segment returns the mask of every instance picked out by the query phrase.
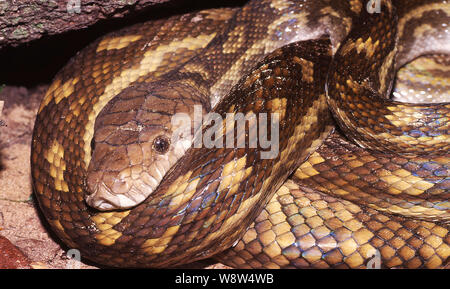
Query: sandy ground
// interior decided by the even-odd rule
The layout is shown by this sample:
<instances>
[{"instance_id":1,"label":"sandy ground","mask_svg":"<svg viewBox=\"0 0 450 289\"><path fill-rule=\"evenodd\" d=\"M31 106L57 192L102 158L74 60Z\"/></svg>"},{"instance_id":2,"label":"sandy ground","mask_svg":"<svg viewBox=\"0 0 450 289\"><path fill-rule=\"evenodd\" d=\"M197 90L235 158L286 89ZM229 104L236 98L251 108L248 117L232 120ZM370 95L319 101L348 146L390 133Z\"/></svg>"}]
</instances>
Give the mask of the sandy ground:
<instances>
[{"instance_id":1,"label":"sandy ground","mask_svg":"<svg viewBox=\"0 0 450 289\"><path fill-rule=\"evenodd\" d=\"M40 101L48 86L43 84L31 89L27 89L23 87L3 86L0 92L0 100L4 105L0 119L0 236L6 237L14 245L27 256L33 268L66 268L73 264L66 254L66 249L52 234L45 221L40 214L38 206L32 192L30 169L30 144L35 117ZM225 268L220 264L215 264L213 260L209 260L190 265L185 268ZM81 263L79 268L96 268L96 265Z\"/></svg>"}]
</instances>

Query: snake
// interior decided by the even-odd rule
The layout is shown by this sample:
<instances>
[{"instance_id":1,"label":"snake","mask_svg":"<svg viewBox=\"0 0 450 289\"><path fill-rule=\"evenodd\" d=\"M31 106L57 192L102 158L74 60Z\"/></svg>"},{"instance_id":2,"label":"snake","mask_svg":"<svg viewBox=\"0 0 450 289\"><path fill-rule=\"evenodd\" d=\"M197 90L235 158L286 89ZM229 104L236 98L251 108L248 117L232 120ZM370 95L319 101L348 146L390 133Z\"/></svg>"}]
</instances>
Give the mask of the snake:
<instances>
[{"instance_id":1,"label":"snake","mask_svg":"<svg viewBox=\"0 0 450 289\"><path fill-rule=\"evenodd\" d=\"M367 268L377 258L382 268L436 268L448 266L450 252L449 215L449 137L448 66L450 5L444 0L411 1L315 0L250 0L243 7L209 9L136 24L102 36L79 52L56 74L39 107L32 138L31 170L35 195L41 210L51 228L67 247L80 250L81 256L102 266L168 268L212 257L234 268ZM428 66L430 72L417 72L417 67ZM391 94L395 82L399 84L393 98ZM237 123L226 121L230 114ZM436 90L426 89L431 82Z\"/></svg>"}]
</instances>

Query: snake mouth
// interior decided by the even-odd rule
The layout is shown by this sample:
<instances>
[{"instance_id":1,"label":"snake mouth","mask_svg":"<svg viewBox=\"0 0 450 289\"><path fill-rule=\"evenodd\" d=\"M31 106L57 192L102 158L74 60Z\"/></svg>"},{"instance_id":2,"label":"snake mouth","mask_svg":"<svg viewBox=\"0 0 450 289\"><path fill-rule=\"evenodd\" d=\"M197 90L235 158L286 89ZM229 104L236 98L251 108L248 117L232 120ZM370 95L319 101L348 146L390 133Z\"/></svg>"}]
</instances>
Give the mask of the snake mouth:
<instances>
[{"instance_id":1,"label":"snake mouth","mask_svg":"<svg viewBox=\"0 0 450 289\"><path fill-rule=\"evenodd\" d=\"M141 179L132 179L132 176L124 177L124 172L118 173L119 178L113 174L98 172L90 174L88 178L89 189L92 193L86 196L86 201L88 205L99 210L103 211L119 209L126 209L134 207L144 201L157 187L164 174L158 170L156 170L157 173L155 177L147 173L139 175Z\"/></svg>"},{"instance_id":2,"label":"snake mouth","mask_svg":"<svg viewBox=\"0 0 450 289\"><path fill-rule=\"evenodd\" d=\"M102 169L88 171L88 175L87 179L89 195L85 198L88 205L99 210L103 211L119 209L128 209L140 204L150 195L154 192L168 170L173 165L165 154L161 156L155 156L149 166L141 165L127 166L120 170L114 170L110 169L106 170ZM109 158L102 160L103 164L97 166L99 168L104 168L108 166Z\"/></svg>"}]
</instances>

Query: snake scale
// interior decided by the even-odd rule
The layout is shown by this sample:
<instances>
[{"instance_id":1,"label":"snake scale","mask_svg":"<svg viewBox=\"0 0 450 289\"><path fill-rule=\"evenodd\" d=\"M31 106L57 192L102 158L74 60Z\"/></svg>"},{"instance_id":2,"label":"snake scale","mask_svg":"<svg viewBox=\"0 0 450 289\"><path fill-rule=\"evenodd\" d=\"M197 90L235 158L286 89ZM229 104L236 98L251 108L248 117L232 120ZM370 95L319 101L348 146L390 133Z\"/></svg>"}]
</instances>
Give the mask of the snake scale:
<instances>
[{"instance_id":1,"label":"snake scale","mask_svg":"<svg viewBox=\"0 0 450 289\"><path fill-rule=\"evenodd\" d=\"M449 212L449 104L444 92L448 89L448 66L450 5L444 0L415 1L309 0L251 0L242 8L213 9L142 23L105 35L78 53L55 77L40 106L33 134L31 162L35 193L40 206L51 227L67 246L79 249L83 257L104 265L119 267L171 267L213 256L225 264L238 268L364 268L374 256L379 256L383 267L434 268L446 266L450 257ZM395 72L421 55L430 55L435 68L433 82L442 99L420 103L405 103L386 98L392 90ZM263 125L271 127L274 119L280 126L276 157L261 157L269 149L259 141L252 146L249 136ZM227 130L213 147L191 147L192 142L207 134L217 123ZM247 118L244 133L225 121L227 114L268 115L266 119ZM189 126L190 120L209 111L222 118ZM398 82L408 84L408 68ZM235 138L229 146L224 143L230 132ZM266 139L276 139L276 129ZM336 122L340 128L333 132Z\"/></svg>"}]
</instances>

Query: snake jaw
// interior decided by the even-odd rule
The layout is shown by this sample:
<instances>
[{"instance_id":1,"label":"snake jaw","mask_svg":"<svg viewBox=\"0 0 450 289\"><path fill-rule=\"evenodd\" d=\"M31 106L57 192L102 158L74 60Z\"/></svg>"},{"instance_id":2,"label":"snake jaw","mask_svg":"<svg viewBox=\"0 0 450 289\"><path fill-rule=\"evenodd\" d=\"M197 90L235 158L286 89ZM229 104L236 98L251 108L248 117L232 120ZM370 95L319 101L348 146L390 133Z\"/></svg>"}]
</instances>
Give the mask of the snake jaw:
<instances>
[{"instance_id":1,"label":"snake jaw","mask_svg":"<svg viewBox=\"0 0 450 289\"><path fill-rule=\"evenodd\" d=\"M136 206L145 200L156 188L171 165L166 156L156 156L149 167L142 165L132 166L128 166L119 171L90 171L88 174L88 186L90 194L86 196L86 201L90 206L102 211L118 209L127 209Z\"/></svg>"},{"instance_id":2,"label":"snake jaw","mask_svg":"<svg viewBox=\"0 0 450 289\"><path fill-rule=\"evenodd\" d=\"M123 194L115 194L108 188L104 182L101 183L94 192L93 194L86 197L86 201L90 206L102 211L113 210L117 208L126 208L133 207L136 203L142 202L146 197L132 199Z\"/></svg>"},{"instance_id":3,"label":"snake jaw","mask_svg":"<svg viewBox=\"0 0 450 289\"><path fill-rule=\"evenodd\" d=\"M151 173L145 172L141 172L138 177L127 175L128 169L118 173L109 173L93 172L88 177L88 184L91 194L86 196L86 201L90 206L102 211L118 209L127 209L136 206L142 202L155 190L162 178L165 172L164 166L150 168Z\"/></svg>"}]
</instances>

